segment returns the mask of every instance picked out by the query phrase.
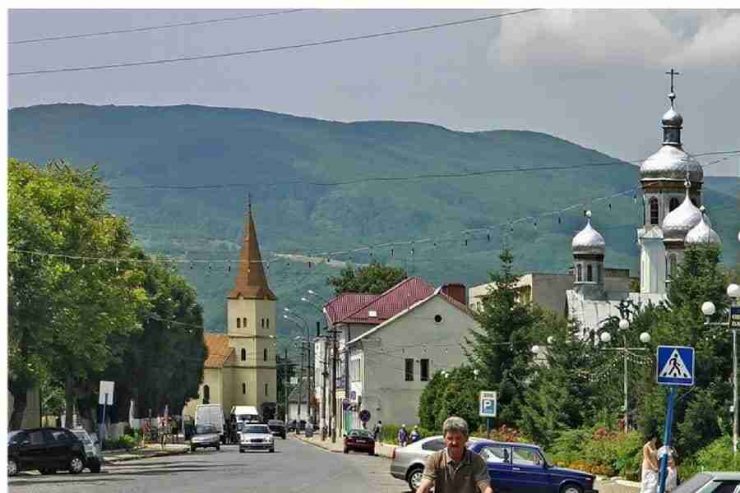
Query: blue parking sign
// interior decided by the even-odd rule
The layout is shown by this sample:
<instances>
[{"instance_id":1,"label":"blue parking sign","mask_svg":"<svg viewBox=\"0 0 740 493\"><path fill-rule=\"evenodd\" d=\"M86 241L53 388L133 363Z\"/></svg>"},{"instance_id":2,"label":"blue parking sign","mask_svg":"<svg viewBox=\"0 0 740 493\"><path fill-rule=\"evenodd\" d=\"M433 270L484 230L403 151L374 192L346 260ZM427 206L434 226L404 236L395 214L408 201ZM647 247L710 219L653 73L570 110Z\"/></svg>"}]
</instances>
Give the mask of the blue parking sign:
<instances>
[{"instance_id":1,"label":"blue parking sign","mask_svg":"<svg viewBox=\"0 0 740 493\"><path fill-rule=\"evenodd\" d=\"M479 416L484 417L496 417L497 409L497 393L494 391L481 391L479 401Z\"/></svg>"},{"instance_id":2,"label":"blue parking sign","mask_svg":"<svg viewBox=\"0 0 740 493\"><path fill-rule=\"evenodd\" d=\"M690 386L694 386L694 371L695 367L694 348L690 347L676 346L658 346L657 351L657 363L656 367L657 383L663 385Z\"/></svg>"}]
</instances>

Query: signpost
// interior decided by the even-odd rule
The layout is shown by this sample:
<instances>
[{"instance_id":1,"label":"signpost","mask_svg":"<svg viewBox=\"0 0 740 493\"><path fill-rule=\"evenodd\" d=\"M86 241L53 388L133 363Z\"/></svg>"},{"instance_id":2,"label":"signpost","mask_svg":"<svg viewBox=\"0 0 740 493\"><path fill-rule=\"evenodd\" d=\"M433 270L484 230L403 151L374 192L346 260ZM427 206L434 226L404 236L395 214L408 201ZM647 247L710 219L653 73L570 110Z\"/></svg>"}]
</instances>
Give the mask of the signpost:
<instances>
[{"instance_id":1,"label":"signpost","mask_svg":"<svg viewBox=\"0 0 740 493\"><path fill-rule=\"evenodd\" d=\"M496 417L497 411L497 393L494 391L481 391L479 397L479 416L486 418L487 436L490 439L490 420Z\"/></svg>"},{"instance_id":2,"label":"signpost","mask_svg":"<svg viewBox=\"0 0 740 493\"><path fill-rule=\"evenodd\" d=\"M100 426L100 430L102 431L100 439L102 442L106 436L106 427L105 418L106 408L110 400L110 404L113 404L114 385L114 381L100 381L99 390L99 404L103 405L102 412L102 420Z\"/></svg>"},{"instance_id":3,"label":"signpost","mask_svg":"<svg viewBox=\"0 0 740 493\"><path fill-rule=\"evenodd\" d=\"M359 415L361 422L366 423L370 420L371 416L371 415L370 411L365 409L360 412Z\"/></svg>"},{"instance_id":4,"label":"signpost","mask_svg":"<svg viewBox=\"0 0 740 493\"><path fill-rule=\"evenodd\" d=\"M656 378L659 385L669 386L669 390L666 414L666 419L663 442L666 447L670 447L673 416L676 390L678 386L690 386L694 384L695 363L694 348L681 346L658 346L657 353ZM666 474L669 454L665 453L660 460L659 493L665 493Z\"/></svg>"}]
</instances>

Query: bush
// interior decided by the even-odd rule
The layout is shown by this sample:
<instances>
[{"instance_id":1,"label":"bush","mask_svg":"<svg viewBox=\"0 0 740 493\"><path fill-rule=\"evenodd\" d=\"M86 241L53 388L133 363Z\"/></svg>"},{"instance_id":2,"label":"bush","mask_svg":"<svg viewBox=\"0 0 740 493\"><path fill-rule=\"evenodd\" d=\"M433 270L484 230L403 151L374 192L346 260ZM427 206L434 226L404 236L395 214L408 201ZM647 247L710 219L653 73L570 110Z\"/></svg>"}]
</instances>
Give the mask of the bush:
<instances>
[{"instance_id":1,"label":"bush","mask_svg":"<svg viewBox=\"0 0 740 493\"><path fill-rule=\"evenodd\" d=\"M105 450L111 450L120 449L131 450L139 446L139 439L133 436L127 435L123 435L116 439L108 439L104 440L102 448Z\"/></svg>"},{"instance_id":2,"label":"bush","mask_svg":"<svg viewBox=\"0 0 740 493\"><path fill-rule=\"evenodd\" d=\"M552 459L556 465L582 470L595 474L607 476L618 475L628 479L636 479L640 472L640 466L642 441L640 433L635 431L627 433L609 430L603 427L595 427L588 429L577 429L561 432L554 442L550 451Z\"/></svg>"},{"instance_id":3,"label":"bush","mask_svg":"<svg viewBox=\"0 0 740 493\"><path fill-rule=\"evenodd\" d=\"M728 434L717 439L702 449L698 451L694 457L680 464L679 469L680 477L685 480L699 472L707 470L740 471L740 458L734 460L732 449L732 439Z\"/></svg>"}]
</instances>

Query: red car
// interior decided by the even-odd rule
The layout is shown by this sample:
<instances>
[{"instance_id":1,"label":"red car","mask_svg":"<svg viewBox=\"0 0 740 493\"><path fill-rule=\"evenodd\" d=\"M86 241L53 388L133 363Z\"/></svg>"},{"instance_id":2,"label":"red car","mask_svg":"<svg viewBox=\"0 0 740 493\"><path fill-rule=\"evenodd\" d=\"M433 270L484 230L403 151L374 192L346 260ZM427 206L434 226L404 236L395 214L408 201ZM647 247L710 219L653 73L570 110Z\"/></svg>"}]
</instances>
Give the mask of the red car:
<instances>
[{"instance_id":1,"label":"red car","mask_svg":"<svg viewBox=\"0 0 740 493\"><path fill-rule=\"evenodd\" d=\"M366 452L370 455L374 455L375 443L373 436L368 430L360 429L352 429L344 436L344 453L346 454L351 450L363 452Z\"/></svg>"}]
</instances>

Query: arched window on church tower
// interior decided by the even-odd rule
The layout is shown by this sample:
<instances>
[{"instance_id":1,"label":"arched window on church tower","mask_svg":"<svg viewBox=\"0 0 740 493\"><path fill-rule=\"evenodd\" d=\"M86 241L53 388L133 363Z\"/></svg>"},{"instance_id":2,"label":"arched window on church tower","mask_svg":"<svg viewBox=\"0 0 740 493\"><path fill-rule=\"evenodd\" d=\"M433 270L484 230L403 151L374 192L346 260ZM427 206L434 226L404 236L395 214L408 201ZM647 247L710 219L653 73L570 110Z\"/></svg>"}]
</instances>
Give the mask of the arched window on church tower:
<instances>
[{"instance_id":1,"label":"arched window on church tower","mask_svg":"<svg viewBox=\"0 0 740 493\"><path fill-rule=\"evenodd\" d=\"M267 348L264 348L263 353L263 357L264 361L267 361L268 357L268 352Z\"/></svg>"},{"instance_id":2,"label":"arched window on church tower","mask_svg":"<svg viewBox=\"0 0 740 493\"><path fill-rule=\"evenodd\" d=\"M582 266L581 264L577 264L576 267L576 280L577 282L581 282L582 280Z\"/></svg>"},{"instance_id":3,"label":"arched window on church tower","mask_svg":"<svg viewBox=\"0 0 740 493\"><path fill-rule=\"evenodd\" d=\"M236 326L237 328L241 328L241 319L238 317L237 316L236 322Z\"/></svg>"},{"instance_id":4,"label":"arched window on church tower","mask_svg":"<svg viewBox=\"0 0 740 493\"><path fill-rule=\"evenodd\" d=\"M650 218L650 225L659 225L659 207L658 200L655 196L649 200Z\"/></svg>"},{"instance_id":5,"label":"arched window on church tower","mask_svg":"<svg viewBox=\"0 0 740 493\"><path fill-rule=\"evenodd\" d=\"M203 404L209 404L210 402L210 389L209 385L204 385L203 390Z\"/></svg>"},{"instance_id":6,"label":"arched window on church tower","mask_svg":"<svg viewBox=\"0 0 740 493\"><path fill-rule=\"evenodd\" d=\"M242 348L241 351L241 361L246 361L246 349Z\"/></svg>"},{"instance_id":7,"label":"arched window on church tower","mask_svg":"<svg viewBox=\"0 0 740 493\"><path fill-rule=\"evenodd\" d=\"M591 264L589 264L587 265L586 276L586 281L589 282L593 282L593 269Z\"/></svg>"},{"instance_id":8,"label":"arched window on church tower","mask_svg":"<svg viewBox=\"0 0 740 493\"><path fill-rule=\"evenodd\" d=\"M242 393L245 394L246 394L246 383L242 383Z\"/></svg>"},{"instance_id":9,"label":"arched window on church tower","mask_svg":"<svg viewBox=\"0 0 740 493\"><path fill-rule=\"evenodd\" d=\"M245 328L247 328L247 319L248 318L244 317L242 319L242 326Z\"/></svg>"},{"instance_id":10,"label":"arched window on church tower","mask_svg":"<svg viewBox=\"0 0 740 493\"><path fill-rule=\"evenodd\" d=\"M675 197L672 197L669 202L669 211L672 211L679 206L679 199Z\"/></svg>"}]
</instances>

